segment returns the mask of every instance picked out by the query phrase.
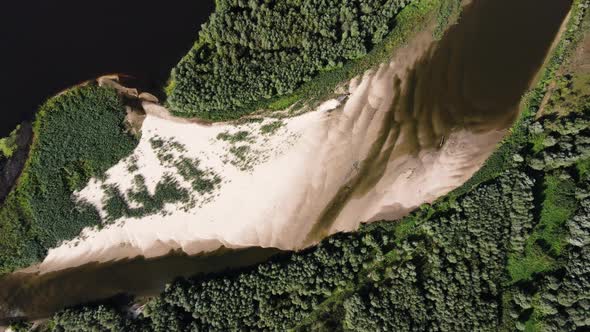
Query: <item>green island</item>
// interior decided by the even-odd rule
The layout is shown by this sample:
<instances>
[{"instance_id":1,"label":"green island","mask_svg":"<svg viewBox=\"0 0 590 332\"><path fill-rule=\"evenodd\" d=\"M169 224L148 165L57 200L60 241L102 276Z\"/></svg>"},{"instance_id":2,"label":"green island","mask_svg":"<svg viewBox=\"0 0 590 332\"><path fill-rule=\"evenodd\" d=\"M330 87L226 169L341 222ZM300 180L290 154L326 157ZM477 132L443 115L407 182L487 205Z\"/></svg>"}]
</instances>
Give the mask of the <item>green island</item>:
<instances>
[{"instance_id":1,"label":"green island","mask_svg":"<svg viewBox=\"0 0 590 332\"><path fill-rule=\"evenodd\" d=\"M101 176L106 170L133 151L137 143L137 138L130 134L124 125L125 111L122 99L113 89L103 88L91 84L74 88L47 101L40 109L33 124L33 140L29 148L28 157L18 180L0 207L0 275L39 262L45 257L48 249L77 236L84 227L101 226L101 221L97 211L92 205L76 203L71 198L73 192L82 188L94 176Z\"/></svg>"},{"instance_id":2,"label":"green island","mask_svg":"<svg viewBox=\"0 0 590 332\"><path fill-rule=\"evenodd\" d=\"M522 98L519 116L506 137L479 171L459 188L399 220L363 224L357 232L335 234L302 251L278 254L266 262L242 269L175 280L160 295L141 300L142 310L136 314L125 305L108 301L76 306L56 313L35 330L50 331L586 331L590 326L590 67L584 61L584 49L590 47L590 0L574 0L567 25L532 87ZM201 31L193 48L173 70L167 90L166 104L176 116L229 121L260 110L268 112L315 104L329 97L340 84L385 61L418 32L434 24L434 40L442 38L446 29L460 18L462 6L460 0L268 1L216 0L216 11ZM115 90L90 83L54 97L41 107L32 126L33 138L22 174L0 206L0 275L41 262L50 248L76 237L85 227L103 227L96 207L71 199L92 177L101 178L107 169L130 155L139 142L126 125L125 100ZM196 205L171 177L163 179L152 196L146 188L145 179L137 174L134 188L127 194L143 207L131 208L118 187L108 187L107 220L160 213L167 201ZM176 169L199 192L207 194L223 181L213 170L200 168L198 160L188 160L168 152L185 148L174 141L151 140L160 162ZM219 134L218 140L233 144L250 141L250 131ZM15 149L15 134L0 141L0 157L10 158ZM280 120L262 127L261 133L270 135L284 125ZM13 331L29 331L34 323L23 321L11 325Z\"/></svg>"}]
</instances>

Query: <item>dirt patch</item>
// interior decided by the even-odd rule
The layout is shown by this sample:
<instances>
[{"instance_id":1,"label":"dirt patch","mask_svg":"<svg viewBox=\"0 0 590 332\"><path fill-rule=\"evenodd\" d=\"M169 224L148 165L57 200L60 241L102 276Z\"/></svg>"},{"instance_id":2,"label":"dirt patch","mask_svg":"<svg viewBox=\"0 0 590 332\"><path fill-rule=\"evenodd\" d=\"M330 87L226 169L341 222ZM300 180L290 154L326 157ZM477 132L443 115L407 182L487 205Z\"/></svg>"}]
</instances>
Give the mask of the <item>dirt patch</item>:
<instances>
[{"instance_id":1,"label":"dirt patch","mask_svg":"<svg viewBox=\"0 0 590 332\"><path fill-rule=\"evenodd\" d=\"M536 117L538 119L552 113L562 116L569 114L572 109L568 109L568 105L562 105L562 99L574 99L577 97L590 95L590 33L590 16L586 15L583 23L584 36L578 45L573 55L570 60L559 68L554 76L557 78L550 82ZM560 31L558 38L554 44L555 47L567 29L568 20L572 17L570 12Z\"/></svg>"},{"instance_id":2,"label":"dirt patch","mask_svg":"<svg viewBox=\"0 0 590 332\"><path fill-rule=\"evenodd\" d=\"M577 48L569 69L575 72L590 73L590 34L588 33L590 28L588 25L590 25L590 16L587 16L585 20L585 35L583 39Z\"/></svg>"}]
</instances>

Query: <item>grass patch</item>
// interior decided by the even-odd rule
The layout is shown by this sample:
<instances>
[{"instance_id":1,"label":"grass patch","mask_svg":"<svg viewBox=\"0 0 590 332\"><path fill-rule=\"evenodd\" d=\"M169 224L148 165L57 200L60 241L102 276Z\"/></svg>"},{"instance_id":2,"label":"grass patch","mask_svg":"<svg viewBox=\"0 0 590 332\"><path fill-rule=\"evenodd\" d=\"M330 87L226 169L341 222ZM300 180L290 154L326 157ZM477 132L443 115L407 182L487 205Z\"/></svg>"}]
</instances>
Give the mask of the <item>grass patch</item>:
<instances>
[{"instance_id":1,"label":"grass patch","mask_svg":"<svg viewBox=\"0 0 590 332\"><path fill-rule=\"evenodd\" d=\"M289 96L283 97L272 102L268 103L267 108L274 111L284 110L294 104L302 98L297 94L294 94Z\"/></svg>"},{"instance_id":2,"label":"grass patch","mask_svg":"<svg viewBox=\"0 0 590 332\"><path fill-rule=\"evenodd\" d=\"M145 183L145 178L141 175L134 176L134 188L127 191L128 200L118 187L111 185L105 186L105 195L104 208L107 215L107 221L112 222L122 217L135 218L141 218L147 216L165 212L163 210L166 203L188 202L190 198L188 190L180 186L171 174L165 174L162 180L156 186L154 194L150 194ZM129 202L136 202L140 207L134 208L129 205Z\"/></svg>"},{"instance_id":3,"label":"grass patch","mask_svg":"<svg viewBox=\"0 0 590 332\"><path fill-rule=\"evenodd\" d=\"M139 170L138 159L135 155L133 155L128 159L126 164L127 168L127 170L129 173L133 173Z\"/></svg>"},{"instance_id":4,"label":"grass patch","mask_svg":"<svg viewBox=\"0 0 590 332\"><path fill-rule=\"evenodd\" d=\"M543 249L536 245L534 245L526 248L526 254L522 257L509 257L508 262L507 269L511 279L510 284L526 280L530 280L532 276L536 274L553 270L556 266L556 260L546 254Z\"/></svg>"},{"instance_id":5,"label":"grass patch","mask_svg":"<svg viewBox=\"0 0 590 332\"><path fill-rule=\"evenodd\" d=\"M544 192L545 198L541 213L541 220L528 240L529 244L540 242L546 247L551 255L556 256L560 256L566 243L564 226L566 221L573 216L577 208L577 203L575 197L576 184L570 179L562 180L555 176L549 176L545 178L545 188Z\"/></svg>"},{"instance_id":6,"label":"grass patch","mask_svg":"<svg viewBox=\"0 0 590 332\"><path fill-rule=\"evenodd\" d=\"M251 150L249 145L242 145L240 146L232 146L229 151L236 159L235 164L236 162L236 165L246 164L248 159L248 155Z\"/></svg>"},{"instance_id":7,"label":"grass patch","mask_svg":"<svg viewBox=\"0 0 590 332\"><path fill-rule=\"evenodd\" d=\"M436 40L441 40L448 26L455 23L459 19L462 9L461 0L448 0L446 1L442 1L439 6L437 18L437 25L434 31L434 36Z\"/></svg>"},{"instance_id":8,"label":"grass patch","mask_svg":"<svg viewBox=\"0 0 590 332\"><path fill-rule=\"evenodd\" d=\"M19 131L20 127L20 124L16 129L11 132L8 137L2 138L0 140L0 159L5 158L11 158L12 156L16 151L18 147L17 144L17 135Z\"/></svg>"},{"instance_id":9,"label":"grass patch","mask_svg":"<svg viewBox=\"0 0 590 332\"><path fill-rule=\"evenodd\" d=\"M260 130L261 134L266 135L270 135L274 134L277 130L284 126L284 125L283 121L274 121L274 122L261 126Z\"/></svg>"},{"instance_id":10,"label":"grass patch","mask_svg":"<svg viewBox=\"0 0 590 332\"><path fill-rule=\"evenodd\" d=\"M524 280L530 280L534 274L551 271L557 267L557 259L562 253L567 243L567 233L565 229L565 224L573 215L578 207L575 195L576 184L570 179L562 179L554 175L550 175L545 178L543 194L544 198L542 205L539 222L526 240L523 256L510 256L508 263L508 270L512 283Z\"/></svg>"},{"instance_id":11,"label":"grass patch","mask_svg":"<svg viewBox=\"0 0 590 332\"><path fill-rule=\"evenodd\" d=\"M202 195L210 193L217 189L221 182L221 178L211 170L204 170L199 167L199 160L185 157L180 157L175 163L178 172L185 180L190 182L193 189Z\"/></svg>"},{"instance_id":12,"label":"grass patch","mask_svg":"<svg viewBox=\"0 0 590 332\"><path fill-rule=\"evenodd\" d=\"M181 203L180 208L187 210L199 204L211 200L213 192L219 188L222 180L213 170L201 167L199 159L186 157L181 154L187 151L185 145L173 139L166 139L156 135L149 140L150 144L162 166L176 170L177 174L191 186L182 185L172 173L166 173L156 185L154 194L149 193L144 176L137 173L134 178L134 186L124 194L115 185L104 185L105 194L104 207L107 217L107 221L111 222L123 217L140 218L160 213L165 214L164 208L166 204ZM128 159L128 170L132 173L138 170L137 157L133 156ZM131 207L130 203L136 203L140 207ZM195 195L191 193L191 189L199 194Z\"/></svg>"},{"instance_id":13,"label":"grass patch","mask_svg":"<svg viewBox=\"0 0 590 332\"><path fill-rule=\"evenodd\" d=\"M240 142L251 141L250 131L239 131L231 135L229 132L225 132L218 134L217 139L220 140L226 141L232 144L234 144Z\"/></svg>"},{"instance_id":14,"label":"grass patch","mask_svg":"<svg viewBox=\"0 0 590 332\"><path fill-rule=\"evenodd\" d=\"M576 164L576 168L580 176L580 177L584 177L589 174L590 174L590 159L582 159L584 160L579 160Z\"/></svg>"},{"instance_id":15,"label":"grass patch","mask_svg":"<svg viewBox=\"0 0 590 332\"><path fill-rule=\"evenodd\" d=\"M545 149L546 145L545 146L545 141L547 138L547 134L543 132L544 133L535 134L531 135L530 140L530 141L532 145L532 150L534 154L538 153Z\"/></svg>"}]
</instances>

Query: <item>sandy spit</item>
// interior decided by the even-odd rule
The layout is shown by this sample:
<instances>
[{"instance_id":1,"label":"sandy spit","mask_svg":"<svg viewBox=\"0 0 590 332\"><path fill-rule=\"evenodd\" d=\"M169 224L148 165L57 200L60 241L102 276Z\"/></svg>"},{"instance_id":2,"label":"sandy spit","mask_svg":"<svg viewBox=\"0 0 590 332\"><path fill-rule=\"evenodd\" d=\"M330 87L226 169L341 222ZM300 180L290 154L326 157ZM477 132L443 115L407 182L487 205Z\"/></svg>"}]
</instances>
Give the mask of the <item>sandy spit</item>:
<instances>
[{"instance_id":1,"label":"sandy spit","mask_svg":"<svg viewBox=\"0 0 590 332\"><path fill-rule=\"evenodd\" d=\"M117 185L122 192L132 189L134 175L141 174L150 193L154 193L157 183L167 174L173 177L186 189L191 186L174 167L160 161L152 143L154 138L182 144L185 150L170 152L176 157L198 160L199 166L217 174L222 180L215 192L205 195L191 192L192 204L167 204L163 212L139 218L121 218L101 230L86 229L80 237L51 250L38 269L44 273L96 261L103 262L138 256L154 257L166 254L172 249L181 249L189 254L211 251L223 246L230 248L256 246L295 250L311 245L329 234L357 229L361 222L400 218L421 204L431 202L465 182L484 163L506 131L492 129L473 132L465 128L439 131L419 126L395 107L396 94L403 94L403 89L396 89L394 77L402 81L415 59L428 51L432 41L428 32L397 53L395 60L351 81L348 87L349 97L342 103L335 99L328 100L314 111L284 120L274 133L263 133L261 127L275 124L277 120L269 118L260 123L234 124L206 124L169 118L167 110L158 104L148 101L142 102L147 114L143 124L141 141L132 155L109 170L105 182L94 178L76 197L95 205L106 219L104 185ZM248 131L248 141L233 143L219 138L220 134L232 134ZM230 152L238 146L247 146L248 153L243 161ZM129 171L129 165L133 160L137 170ZM442 127L433 121L432 129Z\"/></svg>"}]
</instances>

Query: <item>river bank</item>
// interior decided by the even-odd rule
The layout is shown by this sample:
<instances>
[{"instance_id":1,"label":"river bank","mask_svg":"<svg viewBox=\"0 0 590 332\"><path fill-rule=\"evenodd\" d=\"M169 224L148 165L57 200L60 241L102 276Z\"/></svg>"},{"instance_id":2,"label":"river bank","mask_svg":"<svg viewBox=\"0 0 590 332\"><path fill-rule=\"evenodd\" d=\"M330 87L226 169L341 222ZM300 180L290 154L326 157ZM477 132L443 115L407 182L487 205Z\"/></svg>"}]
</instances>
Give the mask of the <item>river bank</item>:
<instances>
[{"instance_id":1,"label":"river bank","mask_svg":"<svg viewBox=\"0 0 590 332\"><path fill-rule=\"evenodd\" d=\"M163 107L146 100L140 101L147 114L143 124L141 141L134 154L107 172L107 180L94 180L76 196L96 206L104 220L111 218L108 211L108 187L117 187L129 205L139 204L132 199L138 175L150 196L157 195L157 188L167 176L172 176L184 189L190 190L191 182L175 164L161 159L190 160L219 180L210 192L193 192L187 201L165 205L164 211L140 216L120 216L102 230L86 230L81 237L51 250L39 270L49 272L95 261L104 262L137 256L154 257L179 249L189 254L211 251L221 246L232 248L255 246L297 250L307 247L334 233L354 230L363 222L398 219L422 204L431 202L462 184L474 174L494 150L518 114L518 106L522 93L530 86L558 31L548 32L544 42L530 45L535 54L506 54L499 45L513 45L526 39L531 27L525 25L521 34L503 40L491 34L491 20L471 15L449 31L452 37L435 44L430 30L422 32L409 44L397 52L393 61L348 82L342 103L331 99L313 111L275 123L276 131L269 135L261 131L279 120L269 118L246 124L226 123L203 124L188 120L174 120ZM483 39L489 38L482 48L467 48L464 53L455 53L475 37L466 27L480 30ZM178 151L164 157L153 142L164 146ZM509 70L512 74L509 85L500 86ZM486 3L475 3L494 11L499 9ZM513 58L528 60L526 66ZM459 83L445 86L449 79ZM138 166L129 171L130 161ZM560 22L551 28L559 29Z\"/></svg>"}]
</instances>

